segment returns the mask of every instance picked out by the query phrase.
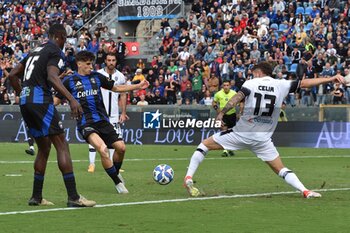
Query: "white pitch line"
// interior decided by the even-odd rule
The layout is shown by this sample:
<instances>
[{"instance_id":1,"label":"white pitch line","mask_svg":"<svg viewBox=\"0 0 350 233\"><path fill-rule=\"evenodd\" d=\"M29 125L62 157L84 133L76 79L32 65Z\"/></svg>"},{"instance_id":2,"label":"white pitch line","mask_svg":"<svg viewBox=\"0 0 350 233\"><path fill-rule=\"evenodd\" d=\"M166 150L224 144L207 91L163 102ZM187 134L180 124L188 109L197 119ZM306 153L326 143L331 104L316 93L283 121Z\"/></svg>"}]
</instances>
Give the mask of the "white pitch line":
<instances>
[{"instance_id":1,"label":"white pitch line","mask_svg":"<svg viewBox=\"0 0 350 233\"><path fill-rule=\"evenodd\" d=\"M350 156L350 155L326 155L324 156L283 156L280 158L285 159L304 159L335 158L349 158ZM186 158L146 158L148 159L142 158L138 158L124 159L124 161L136 162L143 161L163 161L167 160L172 161L186 161L190 160L190 157ZM31 164L33 163L32 159L31 161L0 161L0 164ZM258 159L254 156L251 156L247 157L232 157L233 160L249 160ZM209 157L205 159L208 160L224 160L229 158L213 157ZM88 160L73 160L73 162L77 163L82 162L88 162ZM57 163L57 161L55 160L50 160L52 161L48 161L48 163ZM97 160L95 161L99 161L101 160Z\"/></svg>"},{"instance_id":2,"label":"white pitch line","mask_svg":"<svg viewBox=\"0 0 350 233\"><path fill-rule=\"evenodd\" d=\"M179 199L158 200L150 201L131 202L123 203L117 203L97 205L92 208L99 208L114 207L122 206L145 205L153 204L174 203L178 202L197 201L213 200L222 199L244 198L259 197L277 195L283 195L300 193L297 191L287 191L285 192L273 192L267 193L245 194L227 195L223 195L208 197L187 198ZM87 209L91 208L54 208L52 209L44 209L34 210L20 211L4 212L0 212L0 216L5 215L27 214L38 213L49 212L78 210ZM333 189L319 189L313 191L322 192L346 191L350 191L350 188L335 188Z\"/></svg>"}]
</instances>

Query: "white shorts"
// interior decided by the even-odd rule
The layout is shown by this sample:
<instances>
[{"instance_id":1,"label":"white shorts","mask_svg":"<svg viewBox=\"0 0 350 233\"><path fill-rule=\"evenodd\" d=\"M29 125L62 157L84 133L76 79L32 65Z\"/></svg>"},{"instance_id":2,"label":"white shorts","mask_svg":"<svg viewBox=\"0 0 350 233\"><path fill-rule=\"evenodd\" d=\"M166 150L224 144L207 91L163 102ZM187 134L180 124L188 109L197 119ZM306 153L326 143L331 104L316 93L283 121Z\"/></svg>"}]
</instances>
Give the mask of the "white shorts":
<instances>
[{"instance_id":1,"label":"white shorts","mask_svg":"<svg viewBox=\"0 0 350 233\"><path fill-rule=\"evenodd\" d=\"M263 161L271 161L277 158L279 154L270 137L267 141L257 141L250 139L240 137L236 134L230 130L226 131L219 132L213 135L213 140L220 145L226 150L235 150L248 149L251 151L259 158Z\"/></svg>"},{"instance_id":2,"label":"white shorts","mask_svg":"<svg viewBox=\"0 0 350 233\"><path fill-rule=\"evenodd\" d=\"M123 139L122 131L119 123L119 119L114 117L115 118L111 117L109 118L109 122L113 125L115 130L118 135L119 140L120 139Z\"/></svg>"}]
</instances>

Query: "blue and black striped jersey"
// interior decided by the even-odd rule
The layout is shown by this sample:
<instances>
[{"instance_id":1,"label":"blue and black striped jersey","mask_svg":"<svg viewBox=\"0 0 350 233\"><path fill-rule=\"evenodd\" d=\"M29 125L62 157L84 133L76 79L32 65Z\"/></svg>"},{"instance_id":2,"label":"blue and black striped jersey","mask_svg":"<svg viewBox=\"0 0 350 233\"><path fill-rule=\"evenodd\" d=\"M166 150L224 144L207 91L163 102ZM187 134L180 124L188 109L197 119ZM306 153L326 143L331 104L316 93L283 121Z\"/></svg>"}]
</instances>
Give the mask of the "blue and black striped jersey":
<instances>
[{"instance_id":1,"label":"blue and black striped jersey","mask_svg":"<svg viewBox=\"0 0 350 233\"><path fill-rule=\"evenodd\" d=\"M81 75L76 72L73 74L63 79L63 84L67 89L73 96L81 105L83 109L83 114L82 118L77 121L78 128L87 125L104 120L110 122L105 108L103 102L101 90L100 87L110 90L114 87L114 81L109 79L101 74L97 72L93 71L90 75L84 76ZM61 95L56 96L61 99L64 97Z\"/></svg>"},{"instance_id":2,"label":"blue and black striped jersey","mask_svg":"<svg viewBox=\"0 0 350 233\"><path fill-rule=\"evenodd\" d=\"M52 93L51 91L52 87L48 80L47 66L54 66L58 68L63 72L64 66L64 55L62 51L58 46L51 42L46 42L48 43L43 44L35 49L27 56L20 63L25 67L23 79L22 84L22 91L20 95L20 105L23 105L27 103L41 104L46 103L53 103Z\"/></svg>"}]
</instances>

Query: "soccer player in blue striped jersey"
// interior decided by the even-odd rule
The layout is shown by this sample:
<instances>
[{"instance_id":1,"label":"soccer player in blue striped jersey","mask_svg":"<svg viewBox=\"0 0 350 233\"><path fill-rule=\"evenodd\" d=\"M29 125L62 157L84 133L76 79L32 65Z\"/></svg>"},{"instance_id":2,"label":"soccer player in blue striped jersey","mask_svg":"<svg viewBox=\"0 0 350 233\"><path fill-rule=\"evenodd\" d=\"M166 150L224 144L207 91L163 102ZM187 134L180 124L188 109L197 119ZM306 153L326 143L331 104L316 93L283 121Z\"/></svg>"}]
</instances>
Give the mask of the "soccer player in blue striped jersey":
<instances>
[{"instance_id":1,"label":"soccer player in blue striped jersey","mask_svg":"<svg viewBox=\"0 0 350 233\"><path fill-rule=\"evenodd\" d=\"M128 193L128 191L118 176L117 170L113 163L110 159L108 146L117 150L119 138L113 125L110 123L108 115L104 106L101 88L102 88L116 92L125 92L134 90L147 88L150 84L146 81L143 81L138 84L132 85L115 85L115 81L95 71L92 71L95 58L93 53L86 51L82 51L75 55L78 71L63 79L63 84L73 96L81 105L83 109L83 113L81 118L77 118L77 123L78 129L83 138L100 153L102 165L106 172L114 182L116 190L120 193ZM62 99L63 95L58 95L58 99Z\"/></svg>"},{"instance_id":2,"label":"soccer player in blue striped jersey","mask_svg":"<svg viewBox=\"0 0 350 233\"><path fill-rule=\"evenodd\" d=\"M72 96L62 84L59 75L64 66L62 49L66 40L67 35L64 27L59 24L53 24L49 30L49 41L37 47L10 72L9 77L11 84L18 94L20 92L20 109L24 120L29 130L30 134L34 137L38 147L38 152L34 164L34 175L33 192L28 204L31 205L52 205L52 202L43 199L42 192L46 167L52 142L54 144L57 154L57 159L59 168L62 174L68 195L68 200L67 205L70 207L90 207L95 205L95 202L86 199L78 194L69 149L58 113L54 106L51 89L52 87L58 92L70 101L70 105L73 117L79 118L82 113L82 107ZM20 82L23 76L22 85Z\"/></svg>"}]
</instances>

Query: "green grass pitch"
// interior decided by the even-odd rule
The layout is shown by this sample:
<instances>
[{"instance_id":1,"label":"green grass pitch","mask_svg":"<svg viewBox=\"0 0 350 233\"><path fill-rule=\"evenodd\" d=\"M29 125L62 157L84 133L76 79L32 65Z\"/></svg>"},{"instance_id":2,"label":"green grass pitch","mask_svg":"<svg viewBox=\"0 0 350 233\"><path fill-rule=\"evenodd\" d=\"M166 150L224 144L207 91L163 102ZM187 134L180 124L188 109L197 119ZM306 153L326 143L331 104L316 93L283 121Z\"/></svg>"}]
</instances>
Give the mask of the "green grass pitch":
<instances>
[{"instance_id":1,"label":"green grass pitch","mask_svg":"<svg viewBox=\"0 0 350 233\"><path fill-rule=\"evenodd\" d=\"M111 180L104 171L98 157L95 174L87 173L88 161L88 148L86 144L70 144L78 190L82 195L97 202L98 206L93 208L73 209L66 208L66 193L61 175L57 167L55 151L52 151L47 168L43 196L56 204L52 207L32 207L27 205L27 201L31 194L33 178L33 162L34 158L25 154L26 144L1 143L0 148L0 232L138 232L260 232L272 233L277 232L338 232L350 232L349 222L350 218L350 150L340 149L278 148L284 164L295 172L307 188L319 190L324 197L318 199L304 199L249 151L238 151L234 157L221 158L221 151L209 153L194 177L197 186L206 194L202 197L190 199L181 184L195 146L167 146L155 145L139 146L127 145L127 150L123 176L130 193L126 195L118 195ZM166 163L172 166L175 172L174 181L165 187L155 183L152 178L153 167L162 163Z\"/></svg>"}]
</instances>

